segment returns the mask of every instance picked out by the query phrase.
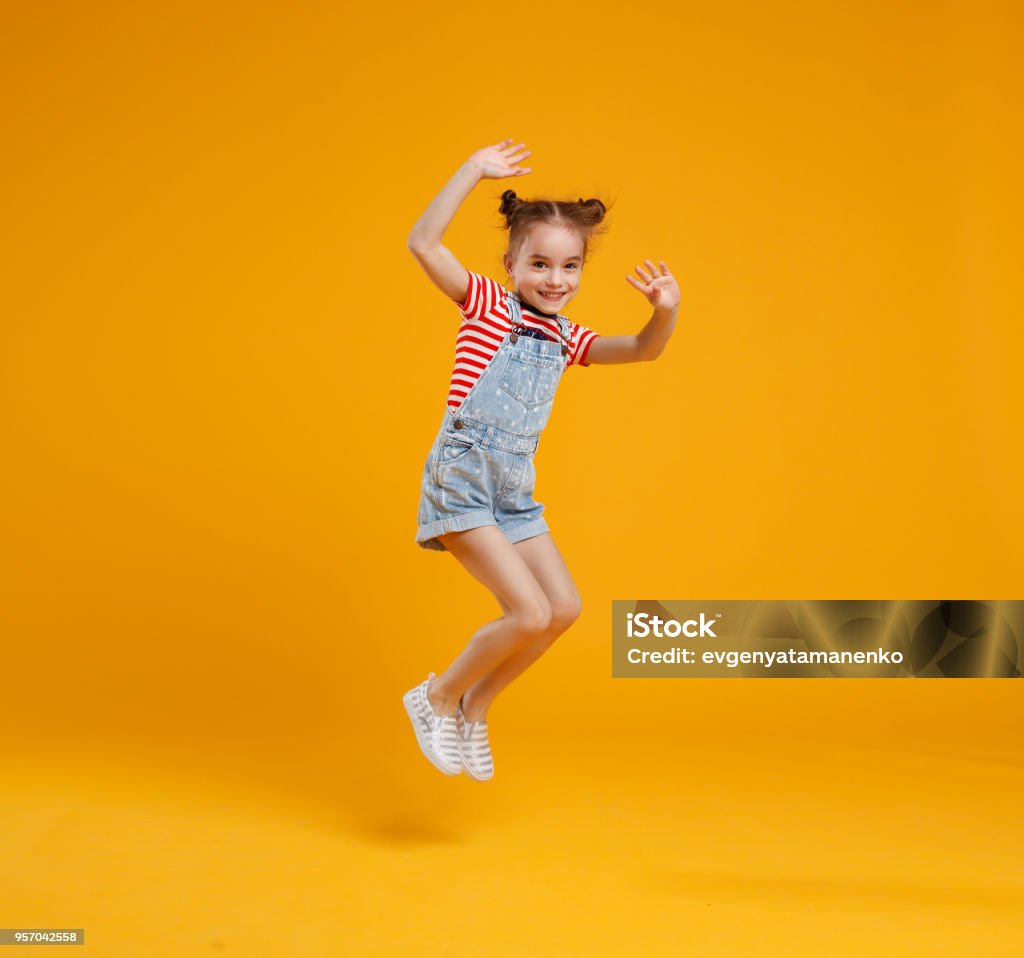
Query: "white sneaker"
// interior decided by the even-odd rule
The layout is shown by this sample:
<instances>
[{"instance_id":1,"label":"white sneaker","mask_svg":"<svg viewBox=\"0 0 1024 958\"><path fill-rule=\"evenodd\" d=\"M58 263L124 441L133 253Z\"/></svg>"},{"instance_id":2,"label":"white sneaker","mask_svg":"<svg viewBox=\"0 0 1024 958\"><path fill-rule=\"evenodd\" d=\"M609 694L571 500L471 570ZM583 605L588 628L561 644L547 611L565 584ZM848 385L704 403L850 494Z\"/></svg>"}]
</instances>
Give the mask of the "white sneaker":
<instances>
[{"instance_id":1,"label":"white sneaker","mask_svg":"<svg viewBox=\"0 0 1024 958\"><path fill-rule=\"evenodd\" d=\"M476 781L487 781L494 777L493 759L489 743L487 721L469 721L465 718L460 701L456 714L458 751L463 767L468 775Z\"/></svg>"},{"instance_id":2,"label":"white sneaker","mask_svg":"<svg viewBox=\"0 0 1024 958\"><path fill-rule=\"evenodd\" d=\"M443 773L450 775L458 775L462 768L457 743L457 723L455 715L443 716L435 714L427 696L427 686L436 675L431 672L426 680L403 695L403 703L411 721L421 750L428 760Z\"/></svg>"}]
</instances>

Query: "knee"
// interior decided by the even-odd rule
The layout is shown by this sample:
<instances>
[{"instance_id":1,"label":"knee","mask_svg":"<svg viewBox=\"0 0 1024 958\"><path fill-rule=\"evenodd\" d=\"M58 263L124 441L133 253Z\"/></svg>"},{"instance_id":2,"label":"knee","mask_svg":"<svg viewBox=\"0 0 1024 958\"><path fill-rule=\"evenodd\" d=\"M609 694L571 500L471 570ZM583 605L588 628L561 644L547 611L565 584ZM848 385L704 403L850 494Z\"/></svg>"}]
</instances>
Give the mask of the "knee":
<instances>
[{"instance_id":1,"label":"knee","mask_svg":"<svg viewBox=\"0 0 1024 958\"><path fill-rule=\"evenodd\" d=\"M560 599L552 605L552 610L549 628L553 636L557 636L565 632L580 616L582 609L582 603L578 594L573 596Z\"/></svg>"},{"instance_id":2,"label":"knee","mask_svg":"<svg viewBox=\"0 0 1024 958\"><path fill-rule=\"evenodd\" d=\"M523 604L516 609L514 616L518 632L526 638L531 639L549 632L552 620L552 608L549 602L543 597L539 597L531 601Z\"/></svg>"}]
</instances>

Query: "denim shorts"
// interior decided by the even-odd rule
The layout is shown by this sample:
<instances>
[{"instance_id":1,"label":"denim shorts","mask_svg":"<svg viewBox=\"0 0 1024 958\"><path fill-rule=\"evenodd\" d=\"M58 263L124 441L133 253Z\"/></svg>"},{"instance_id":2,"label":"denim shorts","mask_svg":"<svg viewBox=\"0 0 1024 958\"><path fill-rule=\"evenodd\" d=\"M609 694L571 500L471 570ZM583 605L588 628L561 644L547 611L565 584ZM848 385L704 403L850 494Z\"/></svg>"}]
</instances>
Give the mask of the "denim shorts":
<instances>
[{"instance_id":1,"label":"denim shorts","mask_svg":"<svg viewBox=\"0 0 1024 958\"><path fill-rule=\"evenodd\" d=\"M417 543L424 549L447 551L436 536L488 525L497 525L512 543L548 532L548 526L542 515L544 507L534 499L535 472L534 459L539 437L516 435L492 425L474 422L448 409L424 467L418 518Z\"/></svg>"}]
</instances>

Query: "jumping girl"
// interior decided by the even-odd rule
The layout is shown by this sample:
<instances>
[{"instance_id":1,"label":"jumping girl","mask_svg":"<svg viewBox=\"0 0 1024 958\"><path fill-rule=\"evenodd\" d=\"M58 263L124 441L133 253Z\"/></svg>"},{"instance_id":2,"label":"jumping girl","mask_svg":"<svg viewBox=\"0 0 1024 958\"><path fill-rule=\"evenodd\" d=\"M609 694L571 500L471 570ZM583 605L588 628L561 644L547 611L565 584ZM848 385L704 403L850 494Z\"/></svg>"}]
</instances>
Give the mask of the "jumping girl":
<instances>
[{"instance_id":1,"label":"jumping girl","mask_svg":"<svg viewBox=\"0 0 1024 958\"><path fill-rule=\"evenodd\" d=\"M637 335L601 336L558 312L577 295L590 239L607 213L602 201L522 200L510 189L502 194L500 211L505 217L510 239L503 260L510 289L463 267L441 240L461 203L481 180L527 175L532 169L516 165L531 154L510 139L476 151L456 172L413 227L407 245L434 284L459 307L462 317L446 408L423 472L417 543L425 549L449 551L496 599L504 615L482 626L448 668L407 692L402 698L424 755L441 771L454 776L463 769L476 781L492 779L494 768L488 737L487 712L496 696L545 652L581 613L580 597L534 497L534 458L562 373L568 367L656 360L673 332L680 300L679 287L664 261L647 261L626 279L655 307L649 322Z\"/></svg>"}]
</instances>

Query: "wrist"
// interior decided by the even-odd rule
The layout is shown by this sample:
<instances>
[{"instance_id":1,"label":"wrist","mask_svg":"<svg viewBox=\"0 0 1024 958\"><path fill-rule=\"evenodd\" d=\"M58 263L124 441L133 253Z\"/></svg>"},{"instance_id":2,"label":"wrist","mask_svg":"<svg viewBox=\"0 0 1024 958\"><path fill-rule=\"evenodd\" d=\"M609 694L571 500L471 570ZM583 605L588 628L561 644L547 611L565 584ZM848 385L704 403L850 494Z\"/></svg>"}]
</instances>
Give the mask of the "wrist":
<instances>
[{"instance_id":1,"label":"wrist","mask_svg":"<svg viewBox=\"0 0 1024 958\"><path fill-rule=\"evenodd\" d=\"M484 178L482 166L472 158L468 158L460 168L457 174L462 176L476 183Z\"/></svg>"}]
</instances>

